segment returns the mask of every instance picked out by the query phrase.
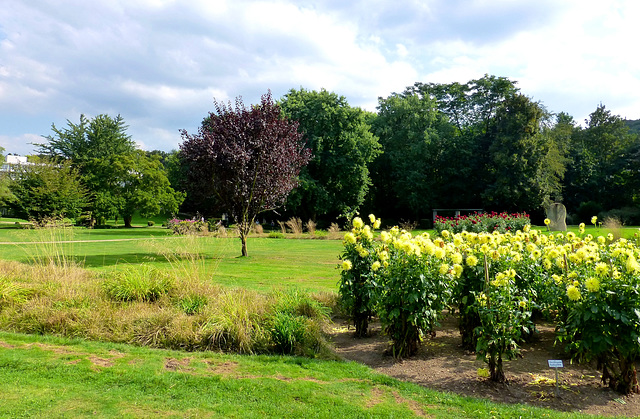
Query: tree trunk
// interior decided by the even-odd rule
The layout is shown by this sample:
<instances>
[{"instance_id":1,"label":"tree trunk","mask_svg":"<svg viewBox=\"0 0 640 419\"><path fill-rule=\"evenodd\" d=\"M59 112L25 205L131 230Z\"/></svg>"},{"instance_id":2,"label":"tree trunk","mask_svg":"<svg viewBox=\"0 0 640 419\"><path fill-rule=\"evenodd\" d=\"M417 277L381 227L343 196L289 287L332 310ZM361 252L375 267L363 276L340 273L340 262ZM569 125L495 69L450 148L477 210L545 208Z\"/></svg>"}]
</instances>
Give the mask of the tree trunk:
<instances>
[{"instance_id":1,"label":"tree trunk","mask_svg":"<svg viewBox=\"0 0 640 419\"><path fill-rule=\"evenodd\" d=\"M126 216L124 218L123 216L124 225L125 223L125 228L132 228L132 216Z\"/></svg>"},{"instance_id":2,"label":"tree trunk","mask_svg":"<svg viewBox=\"0 0 640 419\"><path fill-rule=\"evenodd\" d=\"M251 222L243 221L245 222L242 222L238 223L238 230L241 242L242 248L242 252L241 256L244 257L248 256L247 243L247 238L250 231L251 226Z\"/></svg>"},{"instance_id":3,"label":"tree trunk","mask_svg":"<svg viewBox=\"0 0 640 419\"><path fill-rule=\"evenodd\" d=\"M240 233L240 237L242 245L242 251L241 249L242 255L242 257L244 257L248 256L247 245L247 238L245 234L244 235L242 231Z\"/></svg>"}]
</instances>

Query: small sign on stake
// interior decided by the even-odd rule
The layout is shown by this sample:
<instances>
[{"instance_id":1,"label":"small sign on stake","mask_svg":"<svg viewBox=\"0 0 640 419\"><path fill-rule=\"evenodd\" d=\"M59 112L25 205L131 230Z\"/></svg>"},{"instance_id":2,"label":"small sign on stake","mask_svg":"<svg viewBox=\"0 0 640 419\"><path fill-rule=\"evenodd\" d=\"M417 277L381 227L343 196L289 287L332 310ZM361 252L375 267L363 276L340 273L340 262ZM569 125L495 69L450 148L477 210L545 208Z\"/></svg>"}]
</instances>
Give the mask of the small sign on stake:
<instances>
[{"instance_id":1,"label":"small sign on stake","mask_svg":"<svg viewBox=\"0 0 640 419\"><path fill-rule=\"evenodd\" d=\"M556 391L556 396L559 396L559 385L558 368L563 368L563 361L561 360L548 360L548 364L550 368L554 368L555 370Z\"/></svg>"}]
</instances>

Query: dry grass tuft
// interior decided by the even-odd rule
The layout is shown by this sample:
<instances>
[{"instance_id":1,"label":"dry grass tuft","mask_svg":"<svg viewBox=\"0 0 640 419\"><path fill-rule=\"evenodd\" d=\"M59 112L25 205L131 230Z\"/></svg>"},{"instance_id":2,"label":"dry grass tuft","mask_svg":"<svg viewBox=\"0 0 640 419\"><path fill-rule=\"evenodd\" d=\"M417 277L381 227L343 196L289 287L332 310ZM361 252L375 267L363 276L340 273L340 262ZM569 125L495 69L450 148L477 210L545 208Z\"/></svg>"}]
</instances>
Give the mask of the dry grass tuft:
<instances>
[{"instance_id":1,"label":"dry grass tuft","mask_svg":"<svg viewBox=\"0 0 640 419\"><path fill-rule=\"evenodd\" d=\"M220 225L217 229L216 236L219 237L227 237L227 229L222 225Z\"/></svg>"},{"instance_id":2,"label":"dry grass tuft","mask_svg":"<svg viewBox=\"0 0 640 419\"><path fill-rule=\"evenodd\" d=\"M303 234L303 227L301 219L296 217L291 217L286 223L287 226L295 236L299 236Z\"/></svg>"},{"instance_id":3,"label":"dry grass tuft","mask_svg":"<svg viewBox=\"0 0 640 419\"><path fill-rule=\"evenodd\" d=\"M329 228L328 231L328 238L333 240L342 238L341 237L341 233L339 225L336 223L332 223Z\"/></svg>"},{"instance_id":4,"label":"dry grass tuft","mask_svg":"<svg viewBox=\"0 0 640 419\"><path fill-rule=\"evenodd\" d=\"M283 235L285 235L287 231L286 227L286 223L278 220L279 221L277 221Z\"/></svg>"},{"instance_id":5,"label":"dry grass tuft","mask_svg":"<svg viewBox=\"0 0 640 419\"><path fill-rule=\"evenodd\" d=\"M604 220L603 227L609 230L614 237L614 240L617 240L623 237L622 230L622 224L617 217L608 216Z\"/></svg>"},{"instance_id":6,"label":"dry grass tuft","mask_svg":"<svg viewBox=\"0 0 640 419\"><path fill-rule=\"evenodd\" d=\"M255 234L260 236L264 234L264 230L262 225L260 224L254 224L253 229L254 234Z\"/></svg>"},{"instance_id":7,"label":"dry grass tuft","mask_svg":"<svg viewBox=\"0 0 640 419\"><path fill-rule=\"evenodd\" d=\"M316 228L316 224L314 221L310 220L309 219L305 225L308 232L310 236L315 236Z\"/></svg>"},{"instance_id":8,"label":"dry grass tuft","mask_svg":"<svg viewBox=\"0 0 640 419\"><path fill-rule=\"evenodd\" d=\"M267 310L266 298L252 291L240 288L231 290L224 290L219 294L215 305L210 305L205 313L208 320L203 326L203 330L208 336L207 342L212 348L243 353L252 353L265 351L267 344L266 331L260 320Z\"/></svg>"}]
</instances>

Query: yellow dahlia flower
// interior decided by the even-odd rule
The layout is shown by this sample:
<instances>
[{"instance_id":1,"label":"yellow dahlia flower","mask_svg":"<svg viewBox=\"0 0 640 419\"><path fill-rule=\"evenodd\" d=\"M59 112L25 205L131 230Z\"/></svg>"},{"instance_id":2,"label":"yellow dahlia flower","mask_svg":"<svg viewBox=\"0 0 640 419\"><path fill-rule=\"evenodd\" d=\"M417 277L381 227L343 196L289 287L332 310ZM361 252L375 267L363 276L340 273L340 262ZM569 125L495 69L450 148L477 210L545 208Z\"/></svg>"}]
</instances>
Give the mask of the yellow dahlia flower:
<instances>
[{"instance_id":1,"label":"yellow dahlia flower","mask_svg":"<svg viewBox=\"0 0 640 419\"><path fill-rule=\"evenodd\" d=\"M571 285L567 287L567 295L570 300L575 301L581 299L581 294L579 290L576 286L572 285Z\"/></svg>"}]
</instances>

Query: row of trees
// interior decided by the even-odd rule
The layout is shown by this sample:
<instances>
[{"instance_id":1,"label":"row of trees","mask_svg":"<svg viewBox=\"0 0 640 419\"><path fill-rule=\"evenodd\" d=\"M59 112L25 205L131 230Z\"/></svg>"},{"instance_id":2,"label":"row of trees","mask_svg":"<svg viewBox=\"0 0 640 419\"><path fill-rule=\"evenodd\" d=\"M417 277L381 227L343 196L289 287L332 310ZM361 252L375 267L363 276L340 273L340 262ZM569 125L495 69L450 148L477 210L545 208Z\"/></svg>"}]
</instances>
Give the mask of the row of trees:
<instances>
[{"instance_id":1,"label":"row of trees","mask_svg":"<svg viewBox=\"0 0 640 419\"><path fill-rule=\"evenodd\" d=\"M127 127L120 116L113 118L107 115L99 115L91 120L81 114L78 125L68 121L67 127L61 129L52 124L53 134L45 137L48 142L37 145L39 155L30 157L29 165L15 165L12 172L2 180L6 190L3 199L18 216L36 219L53 216L75 218L85 213L89 224L100 224L109 219L121 217L126 227L131 227L132 217L137 210L144 216L151 216L161 213L177 212L184 198L184 193L175 191L171 186L160 158L137 149L134 142L126 132Z\"/></svg>"},{"instance_id":2,"label":"row of trees","mask_svg":"<svg viewBox=\"0 0 640 419\"><path fill-rule=\"evenodd\" d=\"M349 106L346 98L325 90L292 89L274 105L271 98L250 109L216 104L216 110L203 120L199 137L209 136L211 144L237 143L234 153L247 156L252 154L238 145L258 132L255 123L271 130L271 119L295 121L299 136L293 142L303 141L312 154L307 165L299 164L298 185L287 198L278 217L298 216L326 223L359 211L377 213L390 220L417 220L430 218L432 208L468 208L529 213L542 216L542 207L551 202L564 202L571 212L590 216L606 209L637 208L640 197L640 136L627 123L600 104L581 127L567 113L551 114L541 104L522 94L513 80L488 75L480 79L450 84L418 83L379 101L377 114ZM217 216L224 211L231 212L228 197L215 191L215 150L207 148L208 158L197 157L188 145L196 140L184 132L181 151L146 153L136 150L121 117L98 116L90 121L82 115L79 123L60 130L53 124L53 134L37 150L45 163L25 169L10 189L16 197L14 208L30 217L46 211L36 206L48 201L40 196L31 199L27 192L37 190L36 184L28 184L29 173L54 171L69 179L77 177L78 185L67 188L78 193L74 204L64 204L68 216L88 207L95 221L120 215L128 225L135 210L150 214L161 211L176 212L182 201L182 211ZM230 124L229 116L249 114L258 113L218 133L215 142L209 133L219 128L216 117ZM40 179L42 191L54 190ZM64 185L75 185L74 180L64 180ZM274 187L262 182L261 189ZM262 209L277 207L271 203ZM276 149L277 142L267 146Z\"/></svg>"},{"instance_id":3,"label":"row of trees","mask_svg":"<svg viewBox=\"0 0 640 419\"><path fill-rule=\"evenodd\" d=\"M640 136L629 129L630 125L600 104L581 127L567 113L551 114L539 103L522 94L514 82L505 77L488 76L462 84L417 83L404 91L380 99L377 114L349 106L345 98L329 91L290 90L278 103L285 117L296 121L312 154L311 162L299 173L300 185L287 197L284 216L294 215L329 222L357 211L374 212L395 221L429 219L433 208L481 208L489 210L532 213L535 221L542 221L544 207L552 202L564 202L571 212L588 217L603 211L637 206L640 198L640 174L637 169L640 157ZM186 208L192 211L215 211L216 203L187 185L194 185L183 175L190 170L178 151L165 160L172 164L175 184L187 193Z\"/></svg>"},{"instance_id":4,"label":"row of trees","mask_svg":"<svg viewBox=\"0 0 640 419\"><path fill-rule=\"evenodd\" d=\"M486 76L463 84L429 84L417 83L403 92L380 100L379 112L372 122L372 131L379 137L384 153L373 164L373 208L388 215L401 214L406 217L421 218L430 215L430 208L482 208L500 211L540 213L542 208L552 202L564 202L572 212L591 202L589 213L637 205L640 192L637 167L640 136L631 133L623 120L601 105L589 116L583 129L566 113L552 115L540 104L521 94L514 82L502 77Z\"/></svg>"}]
</instances>

